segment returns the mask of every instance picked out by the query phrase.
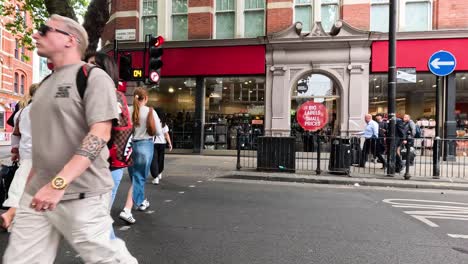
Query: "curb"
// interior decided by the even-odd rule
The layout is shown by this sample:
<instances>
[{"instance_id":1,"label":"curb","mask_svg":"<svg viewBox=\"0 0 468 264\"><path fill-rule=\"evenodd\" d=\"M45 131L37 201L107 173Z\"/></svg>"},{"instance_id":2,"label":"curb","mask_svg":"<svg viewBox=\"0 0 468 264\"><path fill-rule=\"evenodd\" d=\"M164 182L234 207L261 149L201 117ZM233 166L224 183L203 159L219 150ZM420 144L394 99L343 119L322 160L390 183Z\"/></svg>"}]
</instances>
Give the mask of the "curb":
<instances>
[{"instance_id":1,"label":"curb","mask_svg":"<svg viewBox=\"0 0 468 264\"><path fill-rule=\"evenodd\" d=\"M428 189L447 190L468 191L468 183L431 182L418 181L412 180L404 180L380 179L372 178L368 179L360 178L347 178L332 176L316 176L294 175L268 175L260 173L246 173L235 171L230 174L219 177L222 178L232 179L253 180L274 181L319 184L342 185L355 185L356 183L362 186L387 187L417 189Z\"/></svg>"}]
</instances>

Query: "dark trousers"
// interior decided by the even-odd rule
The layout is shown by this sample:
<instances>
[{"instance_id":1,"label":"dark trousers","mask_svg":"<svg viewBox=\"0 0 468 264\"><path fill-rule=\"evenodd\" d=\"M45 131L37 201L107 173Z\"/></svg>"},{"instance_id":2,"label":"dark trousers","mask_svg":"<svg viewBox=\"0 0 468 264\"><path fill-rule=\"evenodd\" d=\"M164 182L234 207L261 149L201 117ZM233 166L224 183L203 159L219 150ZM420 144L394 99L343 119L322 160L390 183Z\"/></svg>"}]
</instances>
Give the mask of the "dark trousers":
<instances>
[{"instance_id":1,"label":"dark trousers","mask_svg":"<svg viewBox=\"0 0 468 264\"><path fill-rule=\"evenodd\" d=\"M166 145L167 144L154 144L154 152L150 170L151 172L152 177L154 178L158 177L159 174L163 172L164 168L165 151Z\"/></svg>"},{"instance_id":2,"label":"dark trousers","mask_svg":"<svg viewBox=\"0 0 468 264\"><path fill-rule=\"evenodd\" d=\"M375 153L375 139L370 138L366 138L363 146L362 153L361 151L360 167L364 167L367 161L369 153Z\"/></svg>"},{"instance_id":3,"label":"dark trousers","mask_svg":"<svg viewBox=\"0 0 468 264\"><path fill-rule=\"evenodd\" d=\"M387 167L387 164L386 160L383 156L383 155L385 152L385 139L383 138L378 138L376 141L376 151L375 155L380 163L382 163L384 168Z\"/></svg>"}]
</instances>

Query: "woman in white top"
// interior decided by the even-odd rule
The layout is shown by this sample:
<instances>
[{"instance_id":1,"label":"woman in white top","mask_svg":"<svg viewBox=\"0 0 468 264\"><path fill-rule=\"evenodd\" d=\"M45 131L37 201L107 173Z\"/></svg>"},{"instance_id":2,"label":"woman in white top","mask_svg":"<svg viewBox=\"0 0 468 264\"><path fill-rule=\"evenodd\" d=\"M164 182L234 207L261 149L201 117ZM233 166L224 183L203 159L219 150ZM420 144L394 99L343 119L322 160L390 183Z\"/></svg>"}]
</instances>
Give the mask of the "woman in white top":
<instances>
[{"instance_id":1,"label":"woman in white top","mask_svg":"<svg viewBox=\"0 0 468 264\"><path fill-rule=\"evenodd\" d=\"M23 103L27 106L17 112L14 118L15 129L11 139L12 155L12 161L19 161L19 167L16 172L8 192L8 199L4 201L3 206L10 207L7 211L0 216L1 223L1 227L8 230L16 214L16 208L18 208L20 199L23 194L28 176L32 167L32 155L31 150L32 146L31 131L31 125L29 111L30 113L30 103L28 106L29 97ZM29 95L31 99L39 86L36 84L32 84L29 89Z\"/></svg>"},{"instance_id":2,"label":"woman in white top","mask_svg":"<svg viewBox=\"0 0 468 264\"><path fill-rule=\"evenodd\" d=\"M154 179L153 179L152 183L158 185L159 181L162 177L162 173L164 169L164 162L166 145L168 146L170 151L172 151L172 144L171 139L169 133L169 129L166 123L166 116L162 109L158 108L156 111L161 121L162 129L162 134L154 137L154 153L151 165L151 174Z\"/></svg>"},{"instance_id":3,"label":"woman in white top","mask_svg":"<svg viewBox=\"0 0 468 264\"><path fill-rule=\"evenodd\" d=\"M130 223L135 223L131 210L134 204L140 211L144 211L149 207L150 203L145 196L145 185L146 179L149 173L154 150L153 143L153 137L162 134L162 129L161 124L157 114L153 109L146 106L148 99L148 92L143 88L136 88L134 94L133 105L129 108L134 128L134 132L132 142L132 146L133 150L132 155L133 164L128 169L132 182L132 187L129 191L125 207L118 217Z\"/></svg>"}]
</instances>

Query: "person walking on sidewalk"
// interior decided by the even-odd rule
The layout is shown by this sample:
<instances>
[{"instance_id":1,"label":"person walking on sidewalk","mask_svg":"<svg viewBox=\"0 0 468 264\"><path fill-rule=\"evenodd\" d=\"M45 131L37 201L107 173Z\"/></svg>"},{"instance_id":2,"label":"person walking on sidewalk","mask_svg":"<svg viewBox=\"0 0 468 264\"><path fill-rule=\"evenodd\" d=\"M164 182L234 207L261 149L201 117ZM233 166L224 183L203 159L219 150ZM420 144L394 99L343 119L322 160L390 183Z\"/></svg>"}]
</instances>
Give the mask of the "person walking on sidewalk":
<instances>
[{"instance_id":1,"label":"person walking on sidewalk","mask_svg":"<svg viewBox=\"0 0 468 264\"><path fill-rule=\"evenodd\" d=\"M166 146L168 146L170 151L172 151L172 144L171 139L169 133L169 129L166 122L166 116L164 112L161 108L157 108L156 112L159 117L161 121L162 129L162 133L158 136L154 136L154 153L151 165L151 174L154 179L152 181L153 184L158 185L162 177L162 173L164 169L164 163Z\"/></svg>"},{"instance_id":2,"label":"person walking on sidewalk","mask_svg":"<svg viewBox=\"0 0 468 264\"><path fill-rule=\"evenodd\" d=\"M84 64L81 60L88 45L88 38L85 29L77 22L69 18L53 14L33 35L39 55L50 59L54 66L54 72L42 82L36 94L30 111L32 140L32 157L33 165L17 212L7 248L3 257L4 264L54 263L60 241L63 236L78 253L85 263L139 263L129 252L121 239L109 240L112 221L109 212L110 201L113 184L107 160L108 152L106 144L109 139L113 120L118 119L118 108L113 81L102 69L95 69L89 74L86 92L82 98L76 86L77 73L82 69Z\"/></svg>"},{"instance_id":3,"label":"person walking on sidewalk","mask_svg":"<svg viewBox=\"0 0 468 264\"><path fill-rule=\"evenodd\" d=\"M379 128L378 133L378 138L376 139L375 156L378 160L383 165L382 169L386 170L387 164L386 159L382 156L385 152L385 141L387 133L388 128L388 124L387 123L383 121L383 117L382 114L377 114L375 118Z\"/></svg>"},{"instance_id":4,"label":"person walking on sidewalk","mask_svg":"<svg viewBox=\"0 0 468 264\"><path fill-rule=\"evenodd\" d=\"M106 54L101 52L95 52L87 55L86 61L99 67L105 71L112 79L117 90L119 82L119 75L117 66L113 58ZM109 157L110 169L114 184L112 191L111 202L110 207L112 208L120 183L122 179L125 167L128 167L128 160L124 161L118 160L117 153L121 149L117 149L114 151L109 153ZM129 111L125 95L121 92L116 90L117 99L119 104L119 125L127 125L130 130L132 127L129 119L127 121ZM111 148L109 145L117 144L117 142L110 142L120 140L120 138L115 138L109 142L107 147ZM122 132L122 127L117 127L118 131L113 129L112 133L118 133ZM111 230L111 239L116 239L113 227ZM114 134L112 138L120 136L126 139L126 136L121 134ZM126 148L126 146L114 146L117 148ZM123 144L127 145L126 141L121 140ZM131 140L131 133L130 135L128 140Z\"/></svg>"},{"instance_id":5,"label":"person walking on sidewalk","mask_svg":"<svg viewBox=\"0 0 468 264\"><path fill-rule=\"evenodd\" d=\"M130 108L130 113L132 117L132 122L134 126L134 134L132 143L133 149L132 155L133 163L128 169L132 182L132 186L127 195L127 200L124 208L119 217L129 223L135 223L135 219L130 209L135 205L139 211L144 211L151 205L145 195L145 185L147 177L149 174L154 151L153 137L161 135L162 131L161 122L157 114L154 110L146 105L148 101L148 92L143 88L135 88L134 95L133 104Z\"/></svg>"},{"instance_id":6,"label":"person walking on sidewalk","mask_svg":"<svg viewBox=\"0 0 468 264\"><path fill-rule=\"evenodd\" d=\"M19 206L20 199L23 194L27 179L32 166L32 160L31 153L32 141L31 136L30 105L31 100L35 93L38 87L38 84L32 84L29 88L29 96L23 99L23 101L19 103L22 107L15 116L14 121L14 130L11 137L12 142L11 144L12 162L19 162L19 167L16 172L9 189L8 194L8 198L2 205L6 207L10 207L7 211L0 216L1 224L2 228L8 230L11 226L15 217L16 211Z\"/></svg>"},{"instance_id":7,"label":"person walking on sidewalk","mask_svg":"<svg viewBox=\"0 0 468 264\"><path fill-rule=\"evenodd\" d=\"M375 146L376 140L378 137L378 129L379 127L377 123L372 119L372 115L370 114L366 114L365 116L366 128L361 132L355 134L359 135L363 135L365 139L365 140L359 165L361 167L365 167L368 157L369 154L375 152Z\"/></svg>"}]
</instances>

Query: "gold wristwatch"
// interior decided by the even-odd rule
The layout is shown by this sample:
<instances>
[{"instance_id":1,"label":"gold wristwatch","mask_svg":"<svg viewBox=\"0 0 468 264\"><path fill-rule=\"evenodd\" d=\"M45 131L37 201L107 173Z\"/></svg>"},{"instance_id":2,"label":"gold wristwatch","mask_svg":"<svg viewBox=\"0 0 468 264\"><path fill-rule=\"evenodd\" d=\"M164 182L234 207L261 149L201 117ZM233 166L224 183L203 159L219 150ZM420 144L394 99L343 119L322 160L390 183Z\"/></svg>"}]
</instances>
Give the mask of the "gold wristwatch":
<instances>
[{"instance_id":1,"label":"gold wristwatch","mask_svg":"<svg viewBox=\"0 0 468 264\"><path fill-rule=\"evenodd\" d=\"M51 184L52 188L58 190L64 190L68 185L66 181L63 177L57 176L53 178Z\"/></svg>"}]
</instances>

